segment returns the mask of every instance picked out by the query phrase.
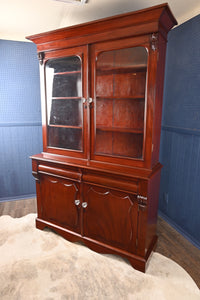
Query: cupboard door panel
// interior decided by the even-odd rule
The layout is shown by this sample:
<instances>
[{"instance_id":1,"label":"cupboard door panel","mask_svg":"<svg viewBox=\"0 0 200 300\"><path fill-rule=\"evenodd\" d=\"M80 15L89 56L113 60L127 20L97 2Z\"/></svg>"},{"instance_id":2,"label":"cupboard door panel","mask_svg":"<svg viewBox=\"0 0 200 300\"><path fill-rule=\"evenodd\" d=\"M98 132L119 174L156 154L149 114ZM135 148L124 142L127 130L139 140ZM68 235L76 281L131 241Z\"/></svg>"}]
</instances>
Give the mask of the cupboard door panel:
<instances>
[{"instance_id":1,"label":"cupboard door panel","mask_svg":"<svg viewBox=\"0 0 200 300\"><path fill-rule=\"evenodd\" d=\"M78 158L86 158L87 155L88 123L87 110L84 103L87 98L88 94L87 88L88 84L87 67L88 53L86 45L69 49L53 51L45 55L44 65L43 66L43 77L44 85L42 102L45 113L43 116L43 137L44 151L49 153L65 155Z\"/></svg>"},{"instance_id":2,"label":"cupboard door panel","mask_svg":"<svg viewBox=\"0 0 200 300\"><path fill-rule=\"evenodd\" d=\"M80 231L79 211L80 207L75 204L75 200L80 200L79 185L72 181L67 180L63 180L52 176L46 176L42 175L40 180L41 200L41 204L42 218L47 221L51 222L66 228L73 230L77 232Z\"/></svg>"},{"instance_id":3,"label":"cupboard door panel","mask_svg":"<svg viewBox=\"0 0 200 300\"><path fill-rule=\"evenodd\" d=\"M72 56L68 56L61 58L56 58L50 59L45 63L46 83L47 102L48 120L48 145L52 147L71 150L82 150L83 141L82 140L83 116L83 107L81 98L82 96L82 64L81 57L74 55ZM71 136L75 142L70 142ZM73 65L74 70L70 71Z\"/></svg>"},{"instance_id":4,"label":"cupboard door panel","mask_svg":"<svg viewBox=\"0 0 200 300\"><path fill-rule=\"evenodd\" d=\"M94 99L94 105L92 106L91 121L91 159L104 161L105 159L110 162L119 162L123 160L123 164L136 163L132 161L137 159L137 162L142 163L144 159L146 121L146 98L148 53L144 45L133 45L130 40L126 49L120 42L99 44L92 47L92 77L93 75L92 95Z\"/></svg>"},{"instance_id":5,"label":"cupboard door panel","mask_svg":"<svg viewBox=\"0 0 200 300\"><path fill-rule=\"evenodd\" d=\"M85 185L84 190L84 201L87 202L87 207L83 209L83 232L84 236L86 236L106 244L122 249L133 252L136 247L137 219L137 204L135 200L135 196L116 191L106 188L102 188L90 185Z\"/></svg>"}]
</instances>

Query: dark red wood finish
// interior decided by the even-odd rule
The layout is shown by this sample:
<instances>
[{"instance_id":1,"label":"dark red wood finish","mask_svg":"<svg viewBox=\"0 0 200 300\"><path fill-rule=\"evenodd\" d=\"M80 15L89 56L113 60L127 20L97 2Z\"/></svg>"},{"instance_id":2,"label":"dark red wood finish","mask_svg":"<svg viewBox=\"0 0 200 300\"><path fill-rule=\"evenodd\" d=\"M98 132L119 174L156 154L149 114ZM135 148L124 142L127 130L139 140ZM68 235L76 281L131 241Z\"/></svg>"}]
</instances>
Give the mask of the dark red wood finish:
<instances>
[{"instance_id":1,"label":"dark red wood finish","mask_svg":"<svg viewBox=\"0 0 200 300\"><path fill-rule=\"evenodd\" d=\"M82 241L89 247L98 252L117 254L127 258L135 269L144 271L148 258L155 247L157 239L156 230L160 175L159 151L164 73L167 33L177 23L166 3L151 8L53 31L28 37L37 45L39 59L41 66L41 82L43 133L43 140L44 148L43 153L32 156L32 168L36 183L38 214L36 226L41 229L49 227L71 241ZM45 64L49 59L65 57L76 54L82 58L82 94L86 101L83 105L83 151L60 149L48 146L47 129L47 112L45 78ZM147 50L148 58L146 66L129 66L123 67L117 66L115 70L98 66L98 58L103 52L123 49L133 47L143 47ZM108 61L113 59L108 55ZM89 104L89 98L94 100ZM123 59L119 54L118 60Z\"/></svg>"},{"instance_id":2,"label":"dark red wood finish","mask_svg":"<svg viewBox=\"0 0 200 300\"><path fill-rule=\"evenodd\" d=\"M81 47L77 47L68 49L53 51L46 53L42 65L40 66L41 70L40 75L41 73L42 99L42 117L43 139L43 148L44 152L48 152L57 154L70 156L80 158L87 158L87 152L88 154L87 146L87 142L88 122L87 111L83 103L83 129L82 133L83 145L83 151L73 151L61 149L56 149L52 147L48 147L47 123L47 111L46 98L45 89L43 89L45 85L45 71L44 67L46 62L50 59L65 57L75 55L80 57L82 61L82 76L83 80L82 85L82 90L83 98L87 99L88 95L88 79L87 75L88 71L88 60L87 53L88 55L87 46L83 46Z\"/></svg>"}]
</instances>

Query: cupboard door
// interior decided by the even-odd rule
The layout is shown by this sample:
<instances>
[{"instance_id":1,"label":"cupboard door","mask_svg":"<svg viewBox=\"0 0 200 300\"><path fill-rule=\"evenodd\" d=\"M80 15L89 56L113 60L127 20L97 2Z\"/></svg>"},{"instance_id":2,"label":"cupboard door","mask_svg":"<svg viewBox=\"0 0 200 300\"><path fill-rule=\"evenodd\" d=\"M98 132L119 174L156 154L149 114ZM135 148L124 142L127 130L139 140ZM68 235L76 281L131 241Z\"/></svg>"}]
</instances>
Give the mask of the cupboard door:
<instances>
[{"instance_id":1,"label":"cupboard door","mask_svg":"<svg viewBox=\"0 0 200 300\"><path fill-rule=\"evenodd\" d=\"M108 245L125 250L133 253L136 249L137 221L137 203L135 195L128 194L106 188L98 187L90 185L84 185L84 200L86 204L83 207L83 235L90 238Z\"/></svg>"},{"instance_id":2,"label":"cupboard door","mask_svg":"<svg viewBox=\"0 0 200 300\"><path fill-rule=\"evenodd\" d=\"M87 124L87 115L85 112L84 107L85 97L87 97L87 93L86 89L87 85L87 76L84 75L84 71L86 67L87 50L83 47L73 49L64 51L58 51L45 55L46 60L44 66L45 82L46 104L46 138L45 145L48 152L54 152L60 154L64 154L71 155L75 157L82 157L86 156L86 146L84 142L84 137L86 137L87 132L86 128Z\"/></svg>"},{"instance_id":3,"label":"cupboard door","mask_svg":"<svg viewBox=\"0 0 200 300\"><path fill-rule=\"evenodd\" d=\"M78 232L80 231L80 199L79 184L75 182L69 180L65 180L54 177L53 176L41 175L40 180L41 207L41 213L42 219L53 223L68 229Z\"/></svg>"},{"instance_id":4,"label":"cupboard door","mask_svg":"<svg viewBox=\"0 0 200 300\"><path fill-rule=\"evenodd\" d=\"M93 104L92 117L92 158L94 159L115 162L126 159L130 164L130 159L139 160L144 160L145 129L146 91L147 65L148 61L148 53L146 47L138 45L131 46L131 42L127 42L124 46L123 43L119 42L97 44L93 46L92 58L93 76L94 83L92 87L94 106Z\"/></svg>"}]
</instances>

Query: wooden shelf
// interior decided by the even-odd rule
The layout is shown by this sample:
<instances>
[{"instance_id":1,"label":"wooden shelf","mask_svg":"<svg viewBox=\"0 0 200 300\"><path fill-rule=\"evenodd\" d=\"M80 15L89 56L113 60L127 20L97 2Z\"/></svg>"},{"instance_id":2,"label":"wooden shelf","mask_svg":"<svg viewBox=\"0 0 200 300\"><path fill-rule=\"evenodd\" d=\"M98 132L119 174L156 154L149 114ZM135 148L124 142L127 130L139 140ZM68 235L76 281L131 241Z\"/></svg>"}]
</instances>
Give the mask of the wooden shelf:
<instances>
[{"instance_id":1,"label":"wooden shelf","mask_svg":"<svg viewBox=\"0 0 200 300\"><path fill-rule=\"evenodd\" d=\"M82 129L82 127L81 126L77 126L65 125L59 125L49 124L48 127L64 128L78 129Z\"/></svg>"},{"instance_id":2,"label":"wooden shelf","mask_svg":"<svg viewBox=\"0 0 200 300\"><path fill-rule=\"evenodd\" d=\"M121 68L123 67L108 68L104 67L100 68L97 69L97 75L114 74L112 73L116 74L133 73L142 72L146 72L147 68L147 66L145 65L140 65L136 66L126 67Z\"/></svg>"},{"instance_id":3,"label":"wooden shelf","mask_svg":"<svg viewBox=\"0 0 200 300\"><path fill-rule=\"evenodd\" d=\"M119 96L121 97L113 96L104 96L106 97L101 96L97 96L96 99L99 100L145 100L145 95L138 95L134 96L123 96L125 97Z\"/></svg>"},{"instance_id":4,"label":"wooden shelf","mask_svg":"<svg viewBox=\"0 0 200 300\"><path fill-rule=\"evenodd\" d=\"M143 128L138 128L140 129L134 128L129 128L113 127L98 126L97 125L96 130L107 131L115 132L128 133L143 134L144 131Z\"/></svg>"},{"instance_id":5,"label":"wooden shelf","mask_svg":"<svg viewBox=\"0 0 200 300\"><path fill-rule=\"evenodd\" d=\"M80 74L81 73L81 69L80 71L71 71L59 72L53 74L55 75L67 75L76 74Z\"/></svg>"},{"instance_id":6,"label":"wooden shelf","mask_svg":"<svg viewBox=\"0 0 200 300\"><path fill-rule=\"evenodd\" d=\"M55 100L67 100L76 99L80 100L84 97L53 97L50 99Z\"/></svg>"}]
</instances>

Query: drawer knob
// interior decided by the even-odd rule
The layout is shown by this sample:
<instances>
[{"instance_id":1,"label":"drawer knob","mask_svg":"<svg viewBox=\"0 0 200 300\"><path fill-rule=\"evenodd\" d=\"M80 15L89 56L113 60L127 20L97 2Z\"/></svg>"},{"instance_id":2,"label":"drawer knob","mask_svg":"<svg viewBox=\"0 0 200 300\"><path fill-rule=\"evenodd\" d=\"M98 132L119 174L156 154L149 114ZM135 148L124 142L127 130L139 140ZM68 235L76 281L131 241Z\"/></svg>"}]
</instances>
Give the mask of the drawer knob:
<instances>
[{"instance_id":1,"label":"drawer knob","mask_svg":"<svg viewBox=\"0 0 200 300\"><path fill-rule=\"evenodd\" d=\"M79 201L78 199L74 201L74 202L77 207L80 203L80 199Z\"/></svg>"},{"instance_id":2,"label":"drawer knob","mask_svg":"<svg viewBox=\"0 0 200 300\"><path fill-rule=\"evenodd\" d=\"M88 204L87 202L83 202L82 205L83 208L85 208L89 205Z\"/></svg>"},{"instance_id":3,"label":"drawer knob","mask_svg":"<svg viewBox=\"0 0 200 300\"><path fill-rule=\"evenodd\" d=\"M139 199L147 201L147 197L141 196L142 195L137 195L137 199Z\"/></svg>"}]
</instances>

